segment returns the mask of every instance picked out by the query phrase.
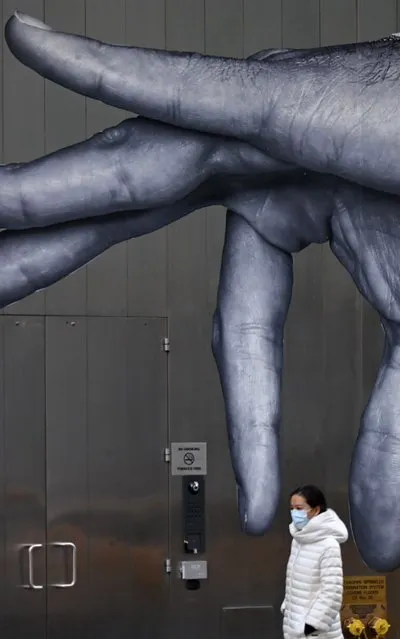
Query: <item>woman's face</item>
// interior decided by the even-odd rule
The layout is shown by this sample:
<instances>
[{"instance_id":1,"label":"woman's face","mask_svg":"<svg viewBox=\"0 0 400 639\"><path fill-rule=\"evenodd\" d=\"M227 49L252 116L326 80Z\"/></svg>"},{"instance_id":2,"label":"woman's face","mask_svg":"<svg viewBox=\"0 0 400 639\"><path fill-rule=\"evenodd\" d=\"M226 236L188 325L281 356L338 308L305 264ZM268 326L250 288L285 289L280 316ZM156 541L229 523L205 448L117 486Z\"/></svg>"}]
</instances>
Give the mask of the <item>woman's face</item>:
<instances>
[{"instance_id":1,"label":"woman's face","mask_svg":"<svg viewBox=\"0 0 400 639\"><path fill-rule=\"evenodd\" d=\"M290 503L291 510L306 511L308 519L311 519L320 513L320 509L318 505L316 508L311 508L304 497L301 495L292 495Z\"/></svg>"}]
</instances>

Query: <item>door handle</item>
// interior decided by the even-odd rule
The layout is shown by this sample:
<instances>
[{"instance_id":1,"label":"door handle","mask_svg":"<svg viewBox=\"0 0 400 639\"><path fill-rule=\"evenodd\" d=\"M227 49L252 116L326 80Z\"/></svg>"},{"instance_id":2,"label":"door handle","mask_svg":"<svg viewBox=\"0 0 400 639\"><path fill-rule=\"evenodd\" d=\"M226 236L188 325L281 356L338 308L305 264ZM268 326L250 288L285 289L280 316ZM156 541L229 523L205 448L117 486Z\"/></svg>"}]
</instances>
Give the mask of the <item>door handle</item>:
<instances>
[{"instance_id":1,"label":"door handle","mask_svg":"<svg viewBox=\"0 0 400 639\"><path fill-rule=\"evenodd\" d=\"M71 579L69 582L49 584L50 587L61 588L70 588L76 586L77 576L77 549L75 544L71 542L54 542L48 545L65 549L72 549L72 574Z\"/></svg>"},{"instance_id":2,"label":"door handle","mask_svg":"<svg viewBox=\"0 0 400 639\"><path fill-rule=\"evenodd\" d=\"M23 584L23 587L27 589L38 590L42 590L44 585L35 584L34 579L34 575L33 554L35 549L43 548L43 544L38 543L36 544L31 544L24 547L28 548L28 584Z\"/></svg>"}]
</instances>

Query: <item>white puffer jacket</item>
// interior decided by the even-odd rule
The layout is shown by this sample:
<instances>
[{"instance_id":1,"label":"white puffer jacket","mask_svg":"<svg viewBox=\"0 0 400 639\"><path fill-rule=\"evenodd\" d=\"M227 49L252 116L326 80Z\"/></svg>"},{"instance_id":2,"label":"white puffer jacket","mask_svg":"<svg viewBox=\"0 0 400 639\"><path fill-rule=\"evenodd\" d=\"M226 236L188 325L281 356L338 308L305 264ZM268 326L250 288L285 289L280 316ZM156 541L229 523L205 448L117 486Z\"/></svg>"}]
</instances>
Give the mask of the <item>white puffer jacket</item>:
<instances>
[{"instance_id":1,"label":"white puffer jacket","mask_svg":"<svg viewBox=\"0 0 400 639\"><path fill-rule=\"evenodd\" d=\"M316 636L320 639L343 639L340 619L343 591L343 576L340 544L347 541L348 533L345 525L333 510L330 509L311 519L302 530L297 530L292 522L289 529L293 539L287 570L285 598L281 610L284 615L283 627L285 639L304 639L304 628L306 623L316 628L318 632Z\"/></svg>"}]
</instances>

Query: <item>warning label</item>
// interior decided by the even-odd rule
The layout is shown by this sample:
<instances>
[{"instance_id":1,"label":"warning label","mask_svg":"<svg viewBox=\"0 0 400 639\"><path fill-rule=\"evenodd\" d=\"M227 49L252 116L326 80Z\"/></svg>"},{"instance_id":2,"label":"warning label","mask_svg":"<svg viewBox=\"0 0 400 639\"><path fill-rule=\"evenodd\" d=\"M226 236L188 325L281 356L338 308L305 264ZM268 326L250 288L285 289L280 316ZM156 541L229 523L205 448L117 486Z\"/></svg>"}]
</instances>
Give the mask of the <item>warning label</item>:
<instances>
[{"instance_id":1,"label":"warning label","mask_svg":"<svg viewBox=\"0 0 400 639\"><path fill-rule=\"evenodd\" d=\"M373 576L369 577L344 577L344 604L367 604L386 603L386 577L378 577Z\"/></svg>"},{"instance_id":2,"label":"warning label","mask_svg":"<svg viewBox=\"0 0 400 639\"><path fill-rule=\"evenodd\" d=\"M196 475L206 475L207 471L207 443L192 443L171 443L171 475L186 475L191 474Z\"/></svg>"}]
</instances>

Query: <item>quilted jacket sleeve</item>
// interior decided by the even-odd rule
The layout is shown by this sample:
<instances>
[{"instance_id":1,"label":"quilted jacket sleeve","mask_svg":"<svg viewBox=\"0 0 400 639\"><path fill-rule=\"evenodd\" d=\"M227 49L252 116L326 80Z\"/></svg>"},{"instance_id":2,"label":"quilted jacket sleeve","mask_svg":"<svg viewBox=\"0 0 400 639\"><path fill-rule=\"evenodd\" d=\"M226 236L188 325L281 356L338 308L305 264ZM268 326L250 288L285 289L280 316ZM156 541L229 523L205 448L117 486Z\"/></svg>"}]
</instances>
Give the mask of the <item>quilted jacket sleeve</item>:
<instances>
[{"instance_id":1,"label":"quilted jacket sleeve","mask_svg":"<svg viewBox=\"0 0 400 639\"><path fill-rule=\"evenodd\" d=\"M339 544L335 543L325 549L321 557L320 568L320 576L321 584L317 596L309 610L305 620L307 624L315 627L318 631L327 632L329 629L335 617L341 609L343 593L343 574L341 553Z\"/></svg>"}]
</instances>

